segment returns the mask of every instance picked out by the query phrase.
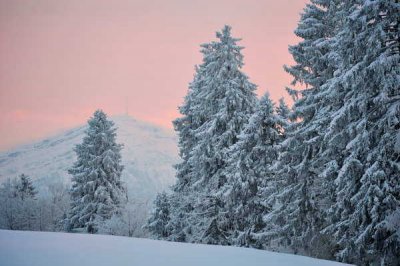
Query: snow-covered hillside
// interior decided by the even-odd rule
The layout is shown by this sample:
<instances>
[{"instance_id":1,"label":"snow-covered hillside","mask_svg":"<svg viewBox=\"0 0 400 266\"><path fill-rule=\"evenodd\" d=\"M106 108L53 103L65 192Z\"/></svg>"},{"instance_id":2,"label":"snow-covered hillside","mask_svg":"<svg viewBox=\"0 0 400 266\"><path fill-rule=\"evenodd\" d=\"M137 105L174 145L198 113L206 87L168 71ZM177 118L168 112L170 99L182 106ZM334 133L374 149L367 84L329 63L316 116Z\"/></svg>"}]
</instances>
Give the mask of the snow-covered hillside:
<instances>
[{"instance_id":1,"label":"snow-covered hillside","mask_svg":"<svg viewBox=\"0 0 400 266\"><path fill-rule=\"evenodd\" d=\"M203 265L212 266L233 266L237 265L260 266L272 266L276 265L283 266L322 266L345 265L335 262L314 259L307 257L242 248L168 242L144 239L96 235L89 235L57 233L10 231L0 230L0 265L17 266L43 266L56 265L60 266L75 265L95 266L110 265L120 266L125 265L136 266L189 266Z\"/></svg>"},{"instance_id":2,"label":"snow-covered hillside","mask_svg":"<svg viewBox=\"0 0 400 266\"><path fill-rule=\"evenodd\" d=\"M148 123L138 121L126 115L111 118L117 126L118 142L125 144L122 153L122 161L125 168L121 178L127 183L130 194L136 199L151 199L158 191L165 189L174 182L175 173L173 166L178 160L176 139L172 130L161 128ZM86 126L81 126L33 144L25 145L11 151L0 153L0 182L10 177L15 177L22 173L29 175L34 181L40 191L46 188L48 184L59 181L66 183L70 182L71 177L66 171L76 159L73 149L77 143L81 142Z\"/></svg>"}]
</instances>

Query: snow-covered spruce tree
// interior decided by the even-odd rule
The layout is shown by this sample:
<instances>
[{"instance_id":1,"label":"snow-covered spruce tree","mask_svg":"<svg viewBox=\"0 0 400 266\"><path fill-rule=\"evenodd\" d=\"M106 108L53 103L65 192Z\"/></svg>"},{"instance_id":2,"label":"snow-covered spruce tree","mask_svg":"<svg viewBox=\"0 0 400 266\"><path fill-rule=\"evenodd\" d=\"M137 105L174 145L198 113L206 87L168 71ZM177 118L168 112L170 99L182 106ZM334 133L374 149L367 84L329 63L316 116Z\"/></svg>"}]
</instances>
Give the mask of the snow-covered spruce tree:
<instances>
[{"instance_id":1,"label":"snow-covered spruce tree","mask_svg":"<svg viewBox=\"0 0 400 266\"><path fill-rule=\"evenodd\" d=\"M362 1L342 1L348 13L343 30L339 31L335 48L342 59L342 63L333 83L331 97L343 99L342 106L336 110L325 137L328 149L340 149L335 167L337 171L335 182L337 199L332 209L331 226L326 229L336 237L339 249L336 255L339 260L364 265L400 265L400 231L398 219L400 211L400 165L399 152L396 148L396 137L400 129L400 57L397 45L392 40L399 37L400 2L393 0Z\"/></svg>"},{"instance_id":2,"label":"snow-covered spruce tree","mask_svg":"<svg viewBox=\"0 0 400 266\"><path fill-rule=\"evenodd\" d=\"M184 99L184 103L178 108L182 116L173 121L174 129L178 133L179 139L178 143L179 149L179 154L182 160L181 162L175 165L177 182L172 188L173 192L169 197L171 206L170 217L170 225L171 231L168 240L183 242L187 241L185 231L190 230L190 226L187 220L189 211L193 210L194 198L196 198L192 190L192 186L195 181L193 173L193 168L189 161L192 150L196 143L195 131L203 124L206 119L199 108L201 99L198 95L200 90L204 83L205 78L203 66L197 67L196 65L194 79L189 85L188 93ZM202 47L202 53L206 55L209 51L207 47ZM157 237L161 239L162 235L155 235Z\"/></svg>"},{"instance_id":3,"label":"snow-covered spruce tree","mask_svg":"<svg viewBox=\"0 0 400 266\"><path fill-rule=\"evenodd\" d=\"M290 113L291 112L289 107L287 105L283 97L279 99L279 104L276 108L276 112L282 119L287 120L289 119Z\"/></svg>"},{"instance_id":4,"label":"snow-covered spruce tree","mask_svg":"<svg viewBox=\"0 0 400 266\"><path fill-rule=\"evenodd\" d=\"M239 39L231 37L231 29L228 25L216 35L219 40L202 45L203 63L198 67L184 104L180 109L183 117L175 121L175 127L179 135L180 153L183 161L177 168L178 181L171 196L171 226L172 234L168 239L191 242L199 242L219 244L227 244L228 240L225 234L229 222L220 210L224 205L221 192L227 177L223 175L223 169L227 166L228 150L237 140L237 136L253 112L257 101L254 91L256 86L248 81L247 77L241 70L243 63L242 48L236 44Z\"/></svg>"},{"instance_id":5,"label":"snow-covered spruce tree","mask_svg":"<svg viewBox=\"0 0 400 266\"><path fill-rule=\"evenodd\" d=\"M77 155L77 160L69 171L72 176L71 201L71 207L68 221L71 229L78 228L83 228L89 233L95 233L97 230L97 223L101 223L105 220L109 219L115 214L120 212L121 205L125 203L126 199L126 192L120 179L123 168L121 164L121 157L120 153L122 145L116 143L116 129L113 122L109 120L103 111L97 110L92 117L88 121L88 128L82 143L75 146L75 151Z\"/></svg>"},{"instance_id":6,"label":"snow-covered spruce tree","mask_svg":"<svg viewBox=\"0 0 400 266\"><path fill-rule=\"evenodd\" d=\"M196 66L195 71L194 80L189 85L188 93L184 99L184 103L179 108L180 113L182 116L173 121L174 127L179 136L178 144L179 148L179 154L182 160L180 163L175 166L177 173L177 182L174 187L174 191L183 191L192 184L191 175L192 169L189 163L190 153L196 143L194 132L205 120L205 118L201 116L201 110L198 110L197 106L200 99L198 95L203 81L202 69ZM206 54L206 48L202 51Z\"/></svg>"},{"instance_id":7,"label":"snow-covered spruce tree","mask_svg":"<svg viewBox=\"0 0 400 266\"><path fill-rule=\"evenodd\" d=\"M284 99L285 98L280 98L279 100L279 104L276 108L275 110L280 119L279 129L282 136L282 141L285 137L286 139L286 133L291 123L290 119L291 111Z\"/></svg>"},{"instance_id":8,"label":"snow-covered spruce tree","mask_svg":"<svg viewBox=\"0 0 400 266\"><path fill-rule=\"evenodd\" d=\"M274 112L274 104L266 93L260 100L255 112L250 118L244 129L238 137L238 142L232 146L230 153L229 165L226 169L227 182L225 186L226 207L229 218L232 222L232 227L229 232L231 240L230 242L235 245L259 248L264 248L268 246L268 237L264 234L266 225L263 220L263 216L270 211L271 207L267 201L269 195L275 191L274 176L272 169L272 164L278 159L278 144L282 141L283 135L283 128L287 122ZM284 112L289 109L281 107Z\"/></svg>"},{"instance_id":9,"label":"snow-covered spruce tree","mask_svg":"<svg viewBox=\"0 0 400 266\"><path fill-rule=\"evenodd\" d=\"M327 101L325 95L330 93L326 86L327 81L332 78L339 62L337 55L331 49L336 29L339 24L335 15L336 1L312 0L305 8L294 34L303 39L296 45L292 46L288 49L295 61L294 65L284 69L294 77L293 85L306 85L300 90L288 89L294 100L294 106L289 118L295 122L285 128L285 134L287 138L280 146L280 157L278 163L274 166L276 173L277 191L269 197L274 210L266 216L267 223L272 225L269 234L274 237L274 243L290 248L296 253L300 253L327 258L331 258L331 244L326 237L319 233L324 225L325 210L330 203L324 188L330 187L329 182L321 174L329 158L324 156L319 156L322 140L330 120L331 103Z\"/></svg>"},{"instance_id":10,"label":"snow-covered spruce tree","mask_svg":"<svg viewBox=\"0 0 400 266\"><path fill-rule=\"evenodd\" d=\"M171 234L169 226L170 218L170 209L171 209L169 200L168 195L164 192L158 194L154 202L154 207L151 214L146 227L154 236L158 236L160 238L167 238Z\"/></svg>"},{"instance_id":11,"label":"snow-covered spruce tree","mask_svg":"<svg viewBox=\"0 0 400 266\"><path fill-rule=\"evenodd\" d=\"M181 190L176 190L176 186L173 187L173 194L169 195L170 207L170 220L168 225L169 235L167 239L172 241L181 242L186 242L191 241L190 237L192 230L191 231L192 226L189 222L189 218L194 208L194 204L197 202L198 194L197 192L192 190L188 183L185 187L181 187ZM159 234L157 237L161 237Z\"/></svg>"},{"instance_id":12,"label":"snow-covered spruce tree","mask_svg":"<svg viewBox=\"0 0 400 266\"><path fill-rule=\"evenodd\" d=\"M254 111L257 101L254 91L257 87L248 81L248 77L240 70L243 65L242 47L237 45L238 39L231 37L231 27L225 26L221 32L217 32L218 41L203 45L207 52L204 56L202 67L204 80L199 92L199 101L197 108L207 120L195 131L196 144L191 152L191 157L189 161L193 167L193 171L196 182L193 186L193 190L197 190L199 194L191 216L193 241L214 244L228 244L226 232L231 226L231 222L224 208L224 200L222 196L223 187L227 180L225 169L228 165L230 147L238 141L237 137Z\"/></svg>"}]
</instances>

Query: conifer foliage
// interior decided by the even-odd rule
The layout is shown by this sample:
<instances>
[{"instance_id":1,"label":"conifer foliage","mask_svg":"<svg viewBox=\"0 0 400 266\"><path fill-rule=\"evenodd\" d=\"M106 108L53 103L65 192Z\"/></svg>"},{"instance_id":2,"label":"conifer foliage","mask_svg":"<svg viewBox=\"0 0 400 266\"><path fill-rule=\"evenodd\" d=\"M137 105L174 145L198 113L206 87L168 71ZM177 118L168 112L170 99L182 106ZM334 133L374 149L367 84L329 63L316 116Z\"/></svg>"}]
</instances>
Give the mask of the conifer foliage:
<instances>
[{"instance_id":1,"label":"conifer foliage","mask_svg":"<svg viewBox=\"0 0 400 266\"><path fill-rule=\"evenodd\" d=\"M218 40L202 45L203 63L197 68L195 77L189 88L189 92L185 99L184 105L180 109L183 116L175 121L175 127L179 134L180 152L183 162L177 166L177 174L178 180L174 188L171 205L171 227L172 233L169 239L185 239L190 242L219 243L228 243L226 232L229 222L223 210L224 202L220 193L227 180L225 169L228 165L230 147L238 141L237 137L254 110L257 101L254 91L256 87L241 70L243 63L242 48L236 43L240 40L231 36L231 30L230 26L226 26L216 34Z\"/></svg>"},{"instance_id":2,"label":"conifer foliage","mask_svg":"<svg viewBox=\"0 0 400 266\"><path fill-rule=\"evenodd\" d=\"M311 0L304 9L295 33L301 39L299 43L289 47L295 63L284 68L293 78L292 87L287 89L294 102L290 110L282 99L276 108L267 95L257 101L254 94L255 87L240 70L243 64L241 50L227 26L217 34L219 41L202 45L203 62L197 69L181 110L182 117L174 122L178 133L182 161L177 167L177 183L168 197L169 219L163 226L162 233L151 230L157 237L169 240L227 245L235 245L286 251L362 265L400 265L400 55L398 42L400 34L400 3L396 0Z\"/></svg>"},{"instance_id":3,"label":"conifer foliage","mask_svg":"<svg viewBox=\"0 0 400 266\"><path fill-rule=\"evenodd\" d=\"M230 25L216 33L217 40L201 45L202 63L195 68L195 74L183 103L179 108L181 117L172 122L179 137L180 163L176 165L177 181L170 194L163 192L156 197L153 210L145 227L155 238L175 241L242 246L290 252L362 265L400 265L400 4L398 0L310 0L304 9L295 32L300 42L288 48L295 64L283 67L294 79L287 90L294 103L290 109L282 98L277 107L267 93L258 100L255 94L256 87L242 70L244 64L240 39L232 37ZM127 197L121 178L121 145L116 143L116 128L103 111L99 110L89 119L85 137L75 148L77 159L69 172L72 176L71 205L68 218L64 207L67 203L59 194L66 190L53 188L53 208L59 205L60 209L49 214L52 228L60 227L53 220L62 214L68 229L99 233L132 235L134 227L131 223L133 214L126 208ZM38 203L37 192L29 177L23 174L17 179L10 180L0 185L0 227L15 230L42 229L43 207Z\"/></svg>"},{"instance_id":4,"label":"conifer foliage","mask_svg":"<svg viewBox=\"0 0 400 266\"><path fill-rule=\"evenodd\" d=\"M241 133L238 137L238 142L231 149L230 154L229 167L227 167L226 176L228 176L228 181L225 187L226 207L229 217L232 222L231 242L236 245L247 246L262 248L266 247L268 242L264 233L267 226L263 220L263 216L269 212L271 207L268 201L269 196L273 193L275 185L275 174L272 166L278 158L278 146L282 140L284 135L283 129L286 124L286 120L274 112L274 105L270 99L268 93L260 99L254 114L250 117L249 121ZM282 101L281 108L285 109Z\"/></svg>"},{"instance_id":5,"label":"conifer foliage","mask_svg":"<svg viewBox=\"0 0 400 266\"><path fill-rule=\"evenodd\" d=\"M285 115L295 122L286 128L285 133L287 138L280 147L280 153L276 168L276 182L277 186L273 197L276 201L274 209L268 216L268 223L274 224L275 230L271 232L277 242L284 246L290 247L294 252L310 255L321 255L315 250L323 247L321 242L323 238L319 233L324 225L325 209L331 204L326 199L327 180L320 175L329 158L328 154L321 156L324 133L329 124L333 102L324 95L328 94L325 83L332 78L337 65L335 53L330 49L338 22L333 14L336 7L335 1L315 0L310 3L305 7L295 34L303 39L297 44L288 48L296 63L291 66L285 66L285 70L294 77L292 85L303 84L307 87L296 90L288 89L294 100L291 115ZM325 254L321 257L331 257Z\"/></svg>"},{"instance_id":6,"label":"conifer foliage","mask_svg":"<svg viewBox=\"0 0 400 266\"><path fill-rule=\"evenodd\" d=\"M99 224L115 215L120 213L120 209L126 200L126 194L121 179L121 173L123 169L120 152L122 145L116 143L116 129L113 122L109 120L103 111L97 110L89 120L86 135L81 143L76 146L75 151L77 155L77 160L69 171L72 176L71 201L71 208L68 221L70 229L81 228L90 233L96 233Z\"/></svg>"},{"instance_id":7,"label":"conifer foliage","mask_svg":"<svg viewBox=\"0 0 400 266\"><path fill-rule=\"evenodd\" d=\"M328 227L333 231L340 249L335 257L346 262L366 264L396 265L400 264L400 253L399 224L395 217L399 218L400 210L400 164L398 151L395 150L396 136L400 129L400 53L392 41L400 35L400 2L392 0L380 0L376 1L346 1L348 14L343 27L338 33L335 49L342 59L340 71L330 87L334 94L345 99L335 113L326 136L329 149L338 140L343 147L337 159L338 173L335 177L336 199L330 218L332 225Z\"/></svg>"},{"instance_id":8,"label":"conifer foliage","mask_svg":"<svg viewBox=\"0 0 400 266\"><path fill-rule=\"evenodd\" d=\"M170 205L167 193L163 192L158 194L154 202L154 208L152 213L148 221L147 227L149 231L153 232L153 233L161 238L169 237L170 233L168 228L170 219Z\"/></svg>"},{"instance_id":9,"label":"conifer foliage","mask_svg":"<svg viewBox=\"0 0 400 266\"><path fill-rule=\"evenodd\" d=\"M277 236L283 245L291 247L296 252L329 258L333 256L341 261L365 265L399 265L399 224L393 220L399 217L400 206L398 153L394 150L396 133L399 129L400 103L399 75L400 71L399 55L392 41L399 33L400 4L395 1L334 1L314 0L307 6L295 34L304 39L299 44L289 48L297 64L286 69L294 78L294 82L303 82L307 87L299 91L289 90L296 97L292 117L298 121L288 131L288 138L282 147L279 161L280 169L276 179L283 181L278 189L279 208L273 210L272 221L281 221Z\"/></svg>"}]
</instances>

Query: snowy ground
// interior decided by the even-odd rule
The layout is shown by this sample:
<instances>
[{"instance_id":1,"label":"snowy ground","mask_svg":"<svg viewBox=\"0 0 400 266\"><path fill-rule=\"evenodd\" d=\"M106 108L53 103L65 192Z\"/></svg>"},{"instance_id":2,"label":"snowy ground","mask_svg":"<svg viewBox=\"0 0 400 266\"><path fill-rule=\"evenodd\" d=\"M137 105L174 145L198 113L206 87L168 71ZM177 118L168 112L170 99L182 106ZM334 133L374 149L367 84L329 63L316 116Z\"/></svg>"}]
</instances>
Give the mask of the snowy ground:
<instances>
[{"instance_id":1,"label":"snowy ground","mask_svg":"<svg viewBox=\"0 0 400 266\"><path fill-rule=\"evenodd\" d=\"M13 265L46 266L55 265L60 266L69 265L102 266L133 265L148 266L158 265L167 266L189 266L204 265L211 266L260 265L267 266L271 265L288 266L320 266L345 265L339 263L314 259L306 257L242 248L176 243L143 239L95 235L39 232L29 232L0 230L0 265L15 266Z\"/></svg>"}]
</instances>

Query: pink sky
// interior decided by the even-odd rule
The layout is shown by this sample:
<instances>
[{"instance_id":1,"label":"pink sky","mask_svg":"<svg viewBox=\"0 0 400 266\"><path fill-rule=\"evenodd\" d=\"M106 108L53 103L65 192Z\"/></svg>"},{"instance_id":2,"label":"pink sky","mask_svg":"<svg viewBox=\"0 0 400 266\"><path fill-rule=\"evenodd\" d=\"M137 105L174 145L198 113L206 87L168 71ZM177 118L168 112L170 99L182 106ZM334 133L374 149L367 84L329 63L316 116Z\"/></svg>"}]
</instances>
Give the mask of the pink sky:
<instances>
[{"instance_id":1,"label":"pink sky","mask_svg":"<svg viewBox=\"0 0 400 266\"><path fill-rule=\"evenodd\" d=\"M243 38L245 66L244 70L259 87L257 94L262 95L267 89L275 101L286 94L284 87L290 84L291 77L283 71L282 65L291 63L292 59L287 51L288 45L297 43L293 33L306 0L201 0L113 0L0 0L0 150L6 150L18 144L38 139L85 122L95 109L100 108L113 115L125 113L127 104L130 116L171 128L171 120L178 116L177 106L181 104L194 71L194 65L202 63L198 45L215 39L215 32L227 24L233 26L233 36Z\"/></svg>"}]
</instances>

